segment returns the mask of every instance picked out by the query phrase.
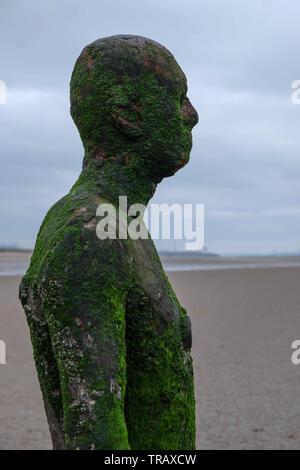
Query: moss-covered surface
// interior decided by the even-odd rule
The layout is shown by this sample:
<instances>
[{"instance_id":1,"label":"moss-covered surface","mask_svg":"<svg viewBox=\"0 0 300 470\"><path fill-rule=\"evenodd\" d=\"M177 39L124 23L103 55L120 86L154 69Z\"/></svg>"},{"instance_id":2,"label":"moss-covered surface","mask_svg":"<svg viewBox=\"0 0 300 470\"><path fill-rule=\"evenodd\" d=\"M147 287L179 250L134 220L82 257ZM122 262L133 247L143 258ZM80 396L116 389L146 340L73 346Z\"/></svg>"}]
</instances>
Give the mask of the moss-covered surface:
<instances>
[{"instance_id":1,"label":"moss-covered surface","mask_svg":"<svg viewBox=\"0 0 300 470\"><path fill-rule=\"evenodd\" d=\"M183 342L185 312L179 308L179 318L169 321L163 319L159 309L140 286L136 286L130 293L127 300L126 321L127 367L127 391L125 399L125 413L130 443L134 449L194 449L195 430L194 391L192 361L188 351L184 351Z\"/></svg>"},{"instance_id":2,"label":"moss-covered surface","mask_svg":"<svg viewBox=\"0 0 300 470\"><path fill-rule=\"evenodd\" d=\"M96 235L96 210L99 204L111 201L118 210L118 195L126 195L129 203L147 203L154 193L156 185L165 176L170 176L188 161L191 144L191 129L197 121L196 113L186 98L186 79L172 55L163 47L145 38L125 36L99 40L85 48L76 63L71 80L71 113L80 133L85 151L83 171L70 192L50 209L41 226L29 268L20 286L20 296L29 324L35 359L54 447L58 449L193 449L195 444L194 392L189 323L169 284L151 240L99 240Z\"/></svg>"},{"instance_id":3,"label":"moss-covered surface","mask_svg":"<svg viewBox=\"0 0 300 470\"><path fill-rule=\"evenodd\" d=\"M105 164L102 170L109 183L111 194L118 194L121 187L127 194L129 181L133 188L135 197L146 204L155 186L163 177L172 175L188 161L192 143L191 130L198 120L197 114L186 96L187 90L186 77L169 51L156 43L124 36L95 41L83 50L74 67L71 83L71 114L78 128L85 150L84 168L95 159Z\"/></svg>"}]
</instances>

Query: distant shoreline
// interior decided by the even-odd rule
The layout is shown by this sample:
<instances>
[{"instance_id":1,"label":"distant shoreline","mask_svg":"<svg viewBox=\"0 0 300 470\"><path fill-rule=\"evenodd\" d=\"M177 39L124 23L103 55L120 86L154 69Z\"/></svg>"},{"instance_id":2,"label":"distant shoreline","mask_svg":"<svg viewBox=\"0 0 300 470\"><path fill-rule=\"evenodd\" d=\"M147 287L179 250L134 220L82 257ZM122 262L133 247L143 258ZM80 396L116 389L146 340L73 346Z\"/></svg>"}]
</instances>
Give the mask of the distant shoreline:
<instances>
[{"instance_id":1,"label":"distant shoreline","mask_svg":"<svg viewBox=\"0 0 300 470\"><path fill-rule=\"evenodd\" d=\"M184 251L167 251L163 250L157 252L161 258L203 258L208 259L215 258L213 259L241 258L245 258L249 259L256 258L300 258L300 252L290 253L280 253L250 254L246 253L228 254L222 254L211 252ZM32 254L33 249L29 248L0 248L0 253L15 254L21 253Z\"/></svg>"},{"instance_id":2,"label":"distant shoreline","mask_svg":"<svg viewBox=\"0 0 300 470\"><path fill-rule=\"evenodd\" d=\"M287 268L300 269L300 256L207 256L202 256L198 254L191 255L191 253L180 252L164 254L160 253L160 258L166 272L207 271L258 269L282 269ZM29 265L32 251L28 250L22 250L12 251L6 250L0 252L0 277L19 275L24 275Z\"/></svg>"},{"instance_id":3,"label":"distant shoreline","mask_svg":"<svg viewBox=\"0 0 300 470\"><path fill-rule=\"evenodd\" d=\"M25 248L0 248L0 253L20 253L18 252L25 253L32 253L33 249Z\"/></svg>"}]
</instances>

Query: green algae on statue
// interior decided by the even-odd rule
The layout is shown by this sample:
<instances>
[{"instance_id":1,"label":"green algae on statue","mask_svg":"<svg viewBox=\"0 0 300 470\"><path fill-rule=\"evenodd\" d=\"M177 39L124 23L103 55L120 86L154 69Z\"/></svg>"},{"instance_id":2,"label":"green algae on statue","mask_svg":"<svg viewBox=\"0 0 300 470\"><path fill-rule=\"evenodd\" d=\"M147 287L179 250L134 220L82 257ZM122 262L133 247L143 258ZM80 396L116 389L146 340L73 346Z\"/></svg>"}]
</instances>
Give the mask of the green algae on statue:
<instances>
[{"instance_id":1,"label":"green algae on statue","mask_svg":"<svg viewBox=\"0 0 300 470\"><path fill-rule=\"evenodd\" d=\"M20 285L20 296L29 324L35 360L54 449L107 449L182 450L195 449L195 408L192 360L190 355L191 331L189 318L173 292L151 239L98 239L96 235L97 218L96 213L99 204L110 203L118 208L119 196L127 196L129 204L140 203L146 205L153 195L157 184L165 177L171 176L188 162L192 143L191 130L198 120L197 114L187 98L186 77L170 52L158 43L139 36L122 35L100 39L84 48L75 65L71 81L71 114L80 134L85 152L82 172L70 192L50 209L41 226L28 270Z\"/></svg>"}]
</instances>

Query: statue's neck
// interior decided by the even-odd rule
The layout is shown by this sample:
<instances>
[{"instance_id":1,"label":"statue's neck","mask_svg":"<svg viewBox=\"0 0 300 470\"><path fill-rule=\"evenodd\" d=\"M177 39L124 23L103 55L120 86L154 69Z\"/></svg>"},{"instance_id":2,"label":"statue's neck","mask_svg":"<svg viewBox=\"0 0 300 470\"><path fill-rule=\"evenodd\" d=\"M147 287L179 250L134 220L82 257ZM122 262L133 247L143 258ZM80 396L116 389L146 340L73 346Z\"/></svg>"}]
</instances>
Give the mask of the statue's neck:
<instances>
[{"instance_id":1,"label":"statue's neck","mask_svg":"<svg viewBox=\"0 0 300 470\"><path fill-rule=\"evenodd\" d=\"M146 206L154 194L156 186L151 180L144 169L131 165L112 160L93 160L84 168L73 188L86 187L97 193L98 196L117 205L119 204L119 196L127 196L128 206L136 203L145 205Z\"/></svg>"}]
</instances>

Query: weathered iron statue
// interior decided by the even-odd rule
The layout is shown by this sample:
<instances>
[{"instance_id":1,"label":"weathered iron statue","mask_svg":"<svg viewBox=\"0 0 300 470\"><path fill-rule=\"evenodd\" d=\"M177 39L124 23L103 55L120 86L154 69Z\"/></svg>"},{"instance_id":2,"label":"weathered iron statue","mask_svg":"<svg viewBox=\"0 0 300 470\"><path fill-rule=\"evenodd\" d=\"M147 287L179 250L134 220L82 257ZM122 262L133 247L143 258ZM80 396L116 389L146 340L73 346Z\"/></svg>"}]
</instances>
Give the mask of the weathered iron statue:
<instances>
[{"instance_id":1,"label":"weathered iron statue","mask_svg":"<svg viewBox=\"0 0 300 470\"><path fill-rule=\"evenodd\" d=\"M81 136L85 152L82 172L70 192L50 209L41 226L29 268L20 285L20 297L28 320L36 365L53 442L54 449L195 449L195 408L192 360L190 355L191 331L189 319L171 288L151 239L99 239L96 234L97 206L108 202L118 208L119 196L127 196L129 205L139 203L146 205L153 195L157 184L165 177L171 176L188 162L192 143L191 130L198 120L197 114L187 98L186 77L170 52L158 43L140 36L120 35L97 40L83 49L75 65L71 81L71 114Z\"/></svg>"}]
</instances>

